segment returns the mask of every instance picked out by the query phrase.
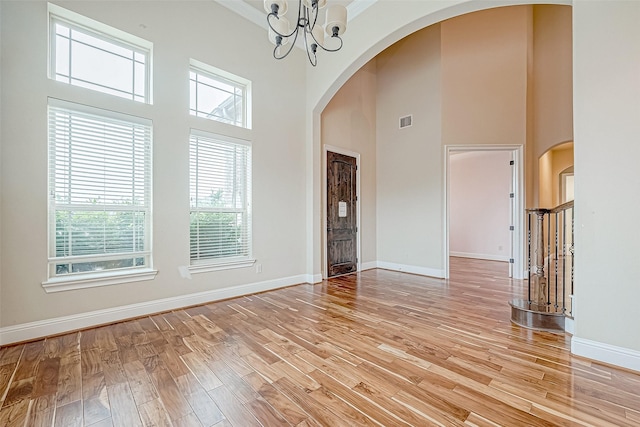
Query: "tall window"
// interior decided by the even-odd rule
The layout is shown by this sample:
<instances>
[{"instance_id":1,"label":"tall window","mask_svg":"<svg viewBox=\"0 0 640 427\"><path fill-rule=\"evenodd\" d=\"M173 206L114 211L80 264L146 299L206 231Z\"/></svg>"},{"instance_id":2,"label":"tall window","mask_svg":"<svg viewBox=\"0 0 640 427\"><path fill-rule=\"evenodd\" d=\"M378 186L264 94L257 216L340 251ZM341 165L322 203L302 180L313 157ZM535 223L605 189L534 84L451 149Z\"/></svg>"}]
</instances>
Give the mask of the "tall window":
<instances>
[{"instance_id":1,"label":"tall window","mask_svg":"<svg viewBox=\"0 0 640 427\"><path fill-rule=\"evenodd\" d=\"M196 116L234 125L239 127L250 128L249 111L249 102L250 82L225 72L192 60L190 71L190 114Z\"/></svg>"},{"instance_id":2,"label":"tall window","mask_svg":"<svg viewBox=\"0 0 640 427\"><path fill-rule=\"evenodd\" d=\"M151 122L147 120L50 99L49 106L49 235L50 241L49 278L113 270L130 270L150 267L151 197Z\"/></svg>"},{"instance_id":3,"label":"tall window","mask_svg":"<svg viewBox=\"0 0 640 427\"><path fill-rule=\"evenodd\" d=\"M218 263L226 263L248 261L251 256L251 214L250 210L251 154L251 147L245 142L193 131L190 138L190 197L191 201L190 242L190 257L192 265Z\"/></svg>"},{"instance_id":4,"label":"tall window","mask_svg":"<svg viewBox=\"0 0 640 427\"><path fill-rule=\"evenodd\" d=\"M58 81L141 102L150 103L150 55L151 43L50 4L50 61L51 78Z\"/></svg>"}]
</instances>

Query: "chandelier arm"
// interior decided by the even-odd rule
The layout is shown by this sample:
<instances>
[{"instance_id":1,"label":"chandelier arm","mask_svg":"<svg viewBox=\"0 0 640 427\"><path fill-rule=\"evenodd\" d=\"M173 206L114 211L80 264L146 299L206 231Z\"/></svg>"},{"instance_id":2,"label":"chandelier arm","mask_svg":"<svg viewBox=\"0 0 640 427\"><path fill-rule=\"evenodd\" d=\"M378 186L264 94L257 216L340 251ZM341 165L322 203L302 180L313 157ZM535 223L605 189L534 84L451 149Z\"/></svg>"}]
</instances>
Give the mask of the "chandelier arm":
<instances>
[{"instance_id":1,"label":"chandelier arm","mask_svg":"<svg viewBox=\"0 0 640 427\"><path fill-rule=\"evenodd\" d=\"M316 49L312 48L310 50L310 47L308 41L307 35L310 34L314 42L312 45L314 45L318 46L317 42L315 38L311 32L305 29L304 32L304 43L308 58L311 65L315 67L317 64L317 60ZM313 58L312 56L313 53Z\"/></svg>"},{"instance_id":2,"label":"chandelier arm","mask_svg":"<svg viewBox=\"0 0 640 427\"><path fill-rule=\"evenodd\" d=\"M291 35L295 34L293 41L290 44L290 46L284 55L280 56L277 55L277 49L283 45L276 45L273 52L273 57L276 59L283 59L289 55L295 46L296 41L298 36L298 33L296 29Z\"/></svg>"},{"instance_id":3,"label":"chandelier arm","mask_svg":"<svg viewBox=\"0 0 640 427\"><path fill-rule=\"evenodd\" d=\"M341 24L333 25L331 38L336 38L339 42L339 46L332 48L326 47L317 40L313 32L317 23L319 11L319 5L318 1L311 1L312 7L303 6L303 0L298 0L298 14L297 21L290 33L286 34L280 33L272 24L273 17L279 20L278 9L278 5L274 3L271 6L272 11L267 15L267 24L272 32L270 38L276 45L273 51L273 57L276 59L283 59L289 55L295 46L300 32L303 31L304 44L308 59L312 66L317 66L317 48L319 47L323 50L329 52L335 52L339 50L343 47L343 40L339 35ZM284 39L291 44L284 54L280 55L279 51L283 48L283 43ZM279 25L282 30L288 25ZM347 14L343 13L343 21ZM307 36L311 35L311 41ZM324 44L324 37L321 37ZM288 39L293 36L292 40Z\"/></svg>"},{"instance_id":4,"label":"chandelier arm","mask_svg":"<svg viewBox=\"0 0 640 427\"><path fill-rule=\"evenodd\" d=\"M312 31L315 27L318 18L319 10L317 3L316 6L312 9L312 13L315 12L315 14L313 17L313 24L307 25L309 26L309 30ZM311 20L307 21L310 22L311 22ZM311 16L310 14L309 17Z\"/></svg>"},{"instance_id":5,"label":"chandelier arm","mask_svg":"<svg viewBox=\"0 0 640 427\"><path fill-rule=\"evenodd\" d=\"M311 65L314 67L316 67L317 63L317 57L315 51L313 54L313 58L311 57L311 53L308 51L307 50L308 58L309 60Z\"/></svg>"},{"instance_id":6,"label":"chandelier arm","mask_svg":"<svg viewBox=\"0 0 640 427\"><path fill-rule=\"evenodd\" d=\"M340 44L338 48L332 49L326 47L316 42L321 49L328 52L336 52L340 50L343 46L343 41L341 37L336 35L337 36L333 36L330 38L335 38L339 40L340 42Z\"/></svg>"}]
</instances>

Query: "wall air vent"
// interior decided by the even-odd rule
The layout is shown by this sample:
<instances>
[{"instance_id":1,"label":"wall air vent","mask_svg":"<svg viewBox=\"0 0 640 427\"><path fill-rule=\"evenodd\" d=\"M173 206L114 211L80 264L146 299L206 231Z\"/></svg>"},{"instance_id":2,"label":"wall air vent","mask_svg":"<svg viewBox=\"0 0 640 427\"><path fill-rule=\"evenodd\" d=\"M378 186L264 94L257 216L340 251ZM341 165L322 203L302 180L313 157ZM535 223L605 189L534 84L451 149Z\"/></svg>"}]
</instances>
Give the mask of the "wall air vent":
<instances>
[{"instance_id":1,"label":"wall air vent","mask_svg":"<svg viewBox=\"0 0 640 427\"><path fill-rule=\"evenodd\" d=\"M399 128L401 129L409 127L413 126L412 125L412 115L408 115L408 116L401 117L399 120Z\"/></svg>"}]
</instances>

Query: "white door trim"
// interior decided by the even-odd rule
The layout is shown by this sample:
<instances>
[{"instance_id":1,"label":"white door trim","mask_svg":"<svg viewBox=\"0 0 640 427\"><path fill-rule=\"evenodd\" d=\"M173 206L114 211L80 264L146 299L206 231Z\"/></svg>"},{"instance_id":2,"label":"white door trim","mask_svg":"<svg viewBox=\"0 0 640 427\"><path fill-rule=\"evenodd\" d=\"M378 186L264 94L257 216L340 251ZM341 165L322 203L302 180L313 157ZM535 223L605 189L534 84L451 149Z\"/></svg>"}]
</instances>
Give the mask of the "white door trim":
<instances>
[{"instance_id":1,"label":"white door trim","mask_svg":"<svg viewBox=\"0 0 640 427\"><path fill-rule=\"evenodd\" d=\"M346 149L325 144L323 147L322 166L322 179L323 185L321 185L322 197L322 217L321 221L322 227L322 275L324 280L328 277L327 254L327 163L327 158L328 152L331 152L356 158L356 220L357 234L356 238L357 248L357 272L361 271L361 265L362 261L361 252L361 233L360 218L361 214L360 207L360 153L354 152Z\"/></svg>"},{"instance_id":2,"label":"white door trim","mask_svg":"<svg viewBox=\"0 0 640 427\"><path fill-rule=\"evenodd\" d=\"M515 162L516 173L514 186L515 192L514 196L515 200L514 224L513 255L514 259L513 272L514 279L523 279L525 267L524 258L524 235L525 231L524 222L524 166L523 145L445 145L444 156L444 175L443 180L444 184L443 223L443 228L445 235L443 241L443 253L445 278L449 278L449 244L450 178L449 174L450 166L450 158L452 153L480 151L502 151L511 152Z\"/></svg>"}]
</instances>

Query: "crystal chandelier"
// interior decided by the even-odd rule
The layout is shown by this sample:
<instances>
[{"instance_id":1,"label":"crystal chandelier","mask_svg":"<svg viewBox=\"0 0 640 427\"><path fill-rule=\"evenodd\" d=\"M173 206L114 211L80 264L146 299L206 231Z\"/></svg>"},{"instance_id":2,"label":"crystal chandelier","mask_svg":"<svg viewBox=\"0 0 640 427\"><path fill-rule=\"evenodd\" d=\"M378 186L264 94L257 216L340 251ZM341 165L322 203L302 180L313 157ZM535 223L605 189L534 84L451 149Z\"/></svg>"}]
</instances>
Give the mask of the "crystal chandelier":
<instances>
[{"instance_id":1,"label":"crystal chandelier","mask_svg":"<svg viewBox=\"0 0 640 427\"><path fill-rule=\"evenodd\" d=\"M343 5L333 5L327 8L324 27L317 22L320 9L326 6L327 0L299 0L297 23L292 30L288 19L284 17L288 9L287 0L264 0L264 8L268 12L267 19L269 28L268 33L269 39L275 46L273 53L274 58L281 59L287 57L292 50L301 31L309 61L313 67L318 63L316 54L318 47L329 52L335 52L342 48L343 42L340 36L346 31L347 11ZM325 30L330 39L336 39L340 43L334 42L330 43L334 47L325 46ZM287 44L291 44L288 48L284 48Z\"/></svg>"}]
</instances>

